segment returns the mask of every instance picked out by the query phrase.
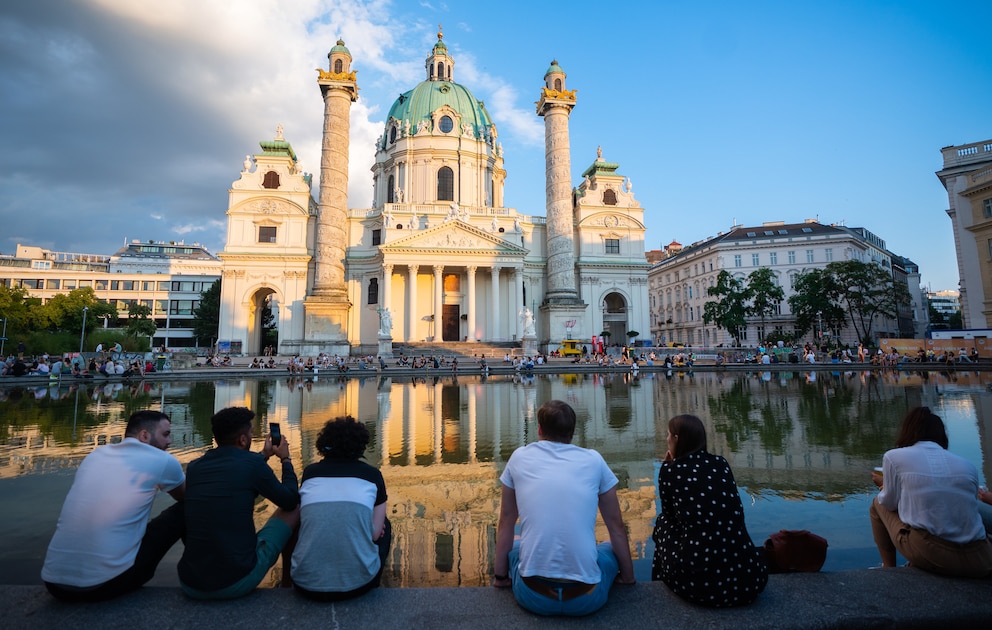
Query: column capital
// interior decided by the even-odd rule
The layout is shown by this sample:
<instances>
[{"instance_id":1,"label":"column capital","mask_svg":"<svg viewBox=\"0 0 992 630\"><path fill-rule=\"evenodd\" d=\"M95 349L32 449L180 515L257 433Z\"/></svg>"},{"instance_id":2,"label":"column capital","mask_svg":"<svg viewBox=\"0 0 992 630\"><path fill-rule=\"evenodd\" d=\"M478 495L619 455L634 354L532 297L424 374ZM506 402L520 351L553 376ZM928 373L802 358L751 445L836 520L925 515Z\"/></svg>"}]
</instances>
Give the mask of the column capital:
<instances>
[{"instance_id":1,"label":"column capital","mask_svg":"<svg viewBox=\"0 0 992 630\"><path fill-rule=\"evenodd\" d=\"M433 265L432 269L435 276L438 276L442 274L444 269L444 265Z\"/></svg>"},{"instance_id":2,"label":"column capital","mask_svg":"<svg viewBox=\"0 0 992 630\"><path fill-rule=\"evenodd\" d=\"M383 265L384 275L387 275L385 276L391 275L393 270L394 266L393 264L385 264Z\"/></svg>"},{"instance_id":3,"label":"column capital","mask_svg":"<svg viewBox=\"0 0 992 630\"><path fill-rule=\"evenodd\" d=\"M419 269L419 265L408 265L408 273L411 275L415 275L418 273Z\"/></svg>"},{"instance_id":4,"label":"column capital","mask_svg":"<svg viewBox=\"0 0 992 630\"><path fill-rule=\"evenodd\" d=\"M474 276L477 271L478 267L475 265L471 265L466 267L466 269L469 274Z\"/></svg>"},{"instance_id":5,"label":"column capital","mask_svg":"<svg viewBox=\"0 0 992 630\"><path fill-rule=\"evenodd\" d=\"M502 268L497 265L495 265L491 267L491 274L495 275L499 274Z\"/></svg>"}]
</instances>

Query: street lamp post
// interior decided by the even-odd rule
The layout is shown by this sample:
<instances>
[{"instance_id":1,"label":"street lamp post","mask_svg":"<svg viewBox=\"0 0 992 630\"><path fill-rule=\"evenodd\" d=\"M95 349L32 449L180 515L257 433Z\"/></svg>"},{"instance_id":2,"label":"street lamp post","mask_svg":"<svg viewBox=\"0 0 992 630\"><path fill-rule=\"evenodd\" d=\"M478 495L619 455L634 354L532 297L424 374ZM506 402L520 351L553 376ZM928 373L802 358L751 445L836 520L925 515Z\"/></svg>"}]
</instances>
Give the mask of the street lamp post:
<instances>
[{"instance_id":1,"label":"street lamp post","mask_svg":"<svg viewBox=\"0 0 992 630\"><path fill-rule=\"evenodd\" d=\"M7 318L3 318L3 330L0 334L0 357L4 357L4 347L6 339Z\"/></svg>"},{"instance_id":2,"label":"street lamp post","mask_svg":"<svg viewBox=\"0 0 992 630\"><path fill-rule=\"evenodd\" d=\"M817 314L818 322L818 333L817 337L818 339L818 343L822 343L823 330L822 325L822 312L818 310Z\"/></svg>"},{"instance_id":3,"label":"street lamp post","mask_svg":"<svg viewBox=\"0 0 992 630\"><path fill-rule=\"evenodd\" d=\"M88 307L84 305L83 312L82 327L81 331L80 342L80 349L79 351L81 359L84 347L85 328L88 309Z\"/></svg>"}]
</instances>

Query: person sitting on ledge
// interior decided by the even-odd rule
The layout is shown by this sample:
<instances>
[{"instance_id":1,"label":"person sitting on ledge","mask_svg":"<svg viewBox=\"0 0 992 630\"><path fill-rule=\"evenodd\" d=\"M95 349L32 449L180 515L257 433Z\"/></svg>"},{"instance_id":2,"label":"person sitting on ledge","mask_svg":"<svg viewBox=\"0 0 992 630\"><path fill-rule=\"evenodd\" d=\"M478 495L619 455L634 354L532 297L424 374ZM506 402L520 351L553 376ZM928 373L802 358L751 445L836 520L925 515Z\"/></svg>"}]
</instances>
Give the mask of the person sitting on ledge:
<instances>
[{"instance_id":1,"label":"person sitting on ledge","mask_svg":"<svg viewBox=\"0 0 992 630\"><path fill-rule=\"evenodd\" d=\"M884 454L882 475L872 472L872 481L881 489L869 509L873 537L880 554L883 567L895 567L897 549L915 568L951 577L984 577L992 574L992 543L989 539L978 508L979 487L977 470L969 461L948 451L948 441L944 422L927 407L916 407L905 415L895 448Z\"/></svg>"},{"instance_id":2,"label":"person sitting on ledge","mask_svg":"<svg viewBox=\"0 0 992 630\"><path fill-rule=\"evenodd\" d=\"M512 587L514 597L520 606L536 614L579 616L593 613L606 605L612 583L635 584L628 539L617 496L618 480L598 452L571 444L576 424L576 414L572 407L563 401L551 400L538 409L538 441L514 450L501 476L502 491L493 567L494 571L493 586L501 588ZM597 507L606 525L611 540L597 546L595 532ZM514 529L518 516L521 522L520 539L514 543Z\"/></svg>"},{"instance_id":3,"label":"person sitting on ledge","mask_svg":"<svg viewBox=\"0 0 992 630\"><path fill-rule=\"evenodd\" d=\"M284 436L276 446L268 437L260 453L251 452L254 412L244 407L230 407L215 413L211 419L212 432L218 446L187 465L186 520L185 550L178 564L180 584L185 594L196 599L233 599L251 593L279 558L299 523L299 494L296 474L290 456L288 441ZM279 508L256 534L254 519L258 494L272 501ZM281 461L283 482L278 481L266 460L275 454ZM287 567L289 558L287 549L283 567ZM288 571L283 571L284 582L288 582Z\"/></svg>"},{"instance_id":4,"label":"person sitting on ledge","mask_svg":"<svg viewBox=\"0 0 992 630\"><path fill-rule=\"evenodd\" d=\"M364 456L370 437L365 425L348 416L328 421L317 436L316 449L324 458L304 469L302 485L299 536L292 558L292 578L297 591L308 598L320 601L336 601L356 597L378 587L389 553L392 537L391 526L386 516L386 487L379 469L359 460Z\"/></svg>"},{"instance_id":5,"label":"person sitting on ledge","mask_svg":"<svg viewBox=\"0 0 992 630\"><path fill-rule=\"evenodd\" d=\"M746 529L740 495L728 462L723 457L708 453L704 424L697 416L680 414L668 422L667 453L658 475L661 510L653 534L655 550L652 566L652 580L662 580L677 595L690 602L709 607L727 607L751 604L766 587L767 569Z\"/></svg>"},{"instance_id":6,"label":"person sitting on ledge","mask_svg":"<svg viewBox=\"0 0 992 630\"><path fill-rule=\"evenodd\" d=\"M171 442L171 425L169 417L157 411L143 410L129 416L122 442L98 447L85 457L78 469L62 508L55 533L48 547L41 576L49 592L59 600L77 602L103 601L137 589L152 578L158 564L184 533L183 504L185 477L180 462L172 455L165 452ZM160 490L168 492L177 502L149 522L153 501Z\"/></svg>"}]
</instances>

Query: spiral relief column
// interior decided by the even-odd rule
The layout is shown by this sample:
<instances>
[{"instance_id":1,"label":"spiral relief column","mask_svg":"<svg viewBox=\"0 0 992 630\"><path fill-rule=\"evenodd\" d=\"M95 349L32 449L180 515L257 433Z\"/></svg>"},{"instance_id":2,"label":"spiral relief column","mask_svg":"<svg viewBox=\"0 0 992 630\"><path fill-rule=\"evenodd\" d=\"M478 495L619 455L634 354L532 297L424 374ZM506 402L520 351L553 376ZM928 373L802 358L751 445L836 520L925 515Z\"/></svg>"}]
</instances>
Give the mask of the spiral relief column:
<instances>
[{"instance_id":1,"label":"spiral relief column","mask_svg":"<svg viewBox=\"0 0 992 630\"><path fill-rule=\"evenodd\" d=\"M344 258L347 244L346 231L350 125L349 118L351 103L358 100L358 90L354 71L350 67L352 57L340 38L328 54L329 70L318 69L318 83L324 100L324 120L320 172L320 189L314 249L315 264L313 285L305 303L306 319L306 336L312 350L341 353L350 351L348 317L351 307L345 280Z\"/></svg>"},{"instance_id":2,"label":"spiral relief column","mask_svg":"<svg viewBox=\"0 0 992 630\"><path fill-rule=\"evenodd\" d=\"M546 191L546 245L547 249L546 290L541 309L543 315L538 337L551 341L564 338L564 322L570 319L584 318L586 307L577 291L570 163L569 116L576 103L575 90L566 90L565 73L555 60L545 74L545 84L537 105L537 114L545 119Z\"/></svg>"}]
</instances>

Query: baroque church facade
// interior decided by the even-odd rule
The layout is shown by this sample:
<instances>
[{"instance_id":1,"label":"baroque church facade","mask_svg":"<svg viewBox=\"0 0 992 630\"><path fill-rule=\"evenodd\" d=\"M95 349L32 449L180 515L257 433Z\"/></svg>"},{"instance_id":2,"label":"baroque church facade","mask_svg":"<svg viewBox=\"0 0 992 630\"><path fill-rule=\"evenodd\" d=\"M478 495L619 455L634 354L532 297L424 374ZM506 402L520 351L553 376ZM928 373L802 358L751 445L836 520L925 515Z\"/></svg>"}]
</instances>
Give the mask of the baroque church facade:
<instances>
[{"instance_id":1,"label":"baroque church facade","mask_svg":"<svg viewBox=\"0 0 992 630\"><path fill-rule=\"evenodd\" d=\"M619 165L605 161L599 148L577 187L572 184L568 120L577 95L566 87L564 70L554 61L546 72L535 113L545 119L546 195L544 216L523 214L503 203L507 174L497 129L483 102L454 80L455 62L440 34L425 62L425 79L394 101L375 146L373 208L347 207L349 112L358 90L350 52L340 39L328 54L329 68L317 70L325 111L318 200L311 195L311 177L300 170L293 148L278 128L275 140L260 142L261 152L245 158L244 170L229 192L227 242L219 257L223 262L220 339L252 355L262 350L262 308L275 305L280 354L388 354L393 343L518 342L528 351L553 351L563 339L589 340L607 330L611 343L626 343L628 332L649 331L643 212L628 180L618 173Z\"/></svg>"}]
</instances>

